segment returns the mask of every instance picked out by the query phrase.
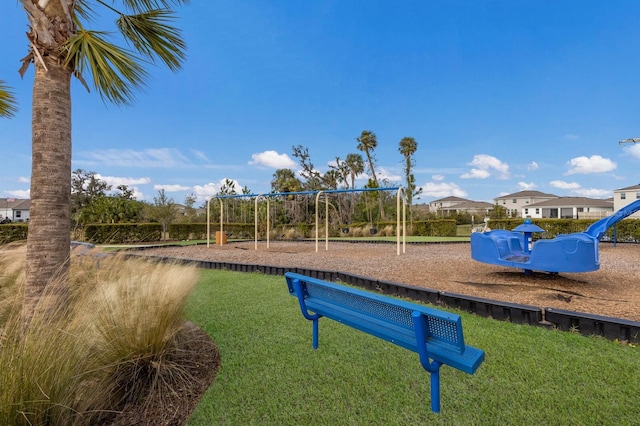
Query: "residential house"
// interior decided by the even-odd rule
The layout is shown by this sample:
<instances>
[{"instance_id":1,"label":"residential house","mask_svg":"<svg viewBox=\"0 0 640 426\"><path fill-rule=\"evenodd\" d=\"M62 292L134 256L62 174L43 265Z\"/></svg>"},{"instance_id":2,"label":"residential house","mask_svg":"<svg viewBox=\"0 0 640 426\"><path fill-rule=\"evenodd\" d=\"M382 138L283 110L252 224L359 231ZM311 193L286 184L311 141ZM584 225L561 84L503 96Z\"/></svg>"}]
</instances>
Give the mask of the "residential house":
<instances>
[{"instance_id":1,"label":"residential house","mask_svg":"<svg viewBox=\"0 0 640 426\"><path fill-rule=\"evenodd\" d=\"M491 203L479 201L475 201L453 196L449 196L429 203L429 208L430 212L435 213L439 216L444 217L459 213L467 213L473 215L478 215L480 220L486 217L493 208Z\"/></svg>"},{"instance_id":2,"label":"residential house","mask_svg":"<svg viewBox=\"0 0 640 426\"><path fill-rule=\"evenodd\" d=\"M537 203L558 198L558 196L551 194L543 193L539 191L533 191L529 190L527 191L523 191L494 198L494 203L505 208L506 212L509 217L521 217L523 209L527 208L531 205Z\"/></svg>"},{"instance_id":3,"label":"residential house","mask_svg":"<svg viewBox=\"0 0 640 426\"><path fill-rule=\"evenodd\" d=\"M614 195L613 200L613 208L615 212L626 206L640 199L640 185L635 185L629 187L618 189L613 191ZM632 218L640 218L640 212L636 212L628 217Z\"/></svg>"},{"instance_id":4,"label":"residential house","mask_svg":"<svg viewBox=\"0 0 640 426\"><path fill-rule=\"evenodd\" d=\"M531 204L522 208L521 217L540 218L599 219L612 214L614 210L614 204L612 199L595 199L584 197L556 197L556 198Z\"/></svg>"},{"instance_id":5,"label":"residential house","mask_svg":"<svg viewBox=\"0 0 640 426\"><path fill-rule=\"evenodd\" d=\"M28 199L0 198L0 221L6 220L8 219L13 222L25 222L29 220L30 200Z\"/></svg>"}]
</instances>

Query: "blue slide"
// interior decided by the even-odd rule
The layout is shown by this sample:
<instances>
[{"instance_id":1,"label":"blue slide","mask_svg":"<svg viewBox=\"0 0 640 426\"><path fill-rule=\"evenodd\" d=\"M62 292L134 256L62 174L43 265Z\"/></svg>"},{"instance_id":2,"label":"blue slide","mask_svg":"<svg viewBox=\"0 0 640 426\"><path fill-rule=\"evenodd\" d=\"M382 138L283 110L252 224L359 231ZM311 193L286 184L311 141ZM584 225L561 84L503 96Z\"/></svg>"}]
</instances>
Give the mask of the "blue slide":
<instances>
[{"instance_id":1,"label":"blue slide","mask_svg":"<svg viewBox=\"0 0 640 426\"><path fill-rule=\"evenodd\" d=\"M619 221L640 210L640 199L618 210L612 215L591 224L585 232L559 235L552 239L543 239L536 241L531 250L525 250L523 232L500 230L484 232L476 232L471 234L471 255L474 260L485 263L524 269L527 273L533 270L556 273L561 272L588 272L598 270L600 266L598 244L609 228Z\"/></svg>"},{"instance_id":2,"label":"blue slide","mask_svg":"<svg viewBox=\"0 0 640 426\"><path fill-rule=\"evenodd\" d=\"M609 228L619 221L640 210L640 199L622 208L612 215L604 218L590 225L585 232L600 241L605 234L608 228Z\"/></svg>"}]
</instances>

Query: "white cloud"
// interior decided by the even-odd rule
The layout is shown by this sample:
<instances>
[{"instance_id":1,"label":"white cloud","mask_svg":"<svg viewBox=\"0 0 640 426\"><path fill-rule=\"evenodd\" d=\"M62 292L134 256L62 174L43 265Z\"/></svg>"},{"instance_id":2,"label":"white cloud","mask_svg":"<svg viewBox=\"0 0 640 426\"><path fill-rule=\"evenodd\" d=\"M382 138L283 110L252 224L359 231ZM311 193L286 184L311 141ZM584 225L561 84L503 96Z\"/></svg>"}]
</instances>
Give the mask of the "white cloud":
<instances>
[{"instance_id":1,"label":"white cloud","mask_svg":"<svg viewBox=\"0 0 640 426\"><path fill-rule=\"evenodd\" d=\"M449 196L466 197L468 194L455 183L445 182L439 181L441 182L429 182L425 183L422 187L422 195L426 196L430 196L438 198L441 198Z\"/></svg>"},{"instance_id":2,"label":"white cloud","mask_svg":"<svg viewBox=\"0 0 640 426\"><path fill-rule=\"evenodd\" d=\"M491 176L493 171L497 172L500 179L509 179L509 166L495 157L484 154L474 155L473 160L468 165L472 166L471 171L459 176L464 179L485 179Z\"/></svg>"},{"instance_id":3,"label":"white cloud","mask_svg":"<svg viewBox=\"0 0 640 426\"><path fill-rule=\"evenodd\" d=\"M376 175L378 179L381 183L383 181L394 182L402 182L404 178L404 177L400 175L394 174L389 170L383 167L380 167L376 169Z\"/></svg>"},{"instance_id":4,"label":"white cloud","mask_svg":"<svg viewBox=\"0 0 640 426\"><path fill-rule=\"evenodd\" d=\"M567 162L570 168L568 172L564 175L579 174L585 174L609 172L615 170L617 166L616 163L599 155L594 155L590 157L583 156L574 158Z\"/></svg>"},{"instance_id":5,"label":"white cloud","mask_svg":"<svg viewBox=\"0 0 640 426\"><path fill-rule=\"evenodd\" d=\"M640 159L640 143L635 143L632 145L623 147L624 151L624 152L628 153L631 157L638 159Z\"/></svg>"},{"instance_id":6,"label":"white cloud","mask_svg":"<svg viewBox=\"0 0 640 426\"><path fill-rule=\"evenodd\" d=\"M489 177L491 175L489 171L485 169L471 169L471 171L461 175L460 177L464 179L485 179Z\"/></svg>"},{"instance_id":7,"label":"white cloud","mask_svg":"<svg viewBox=\"0 0 640 426\"><path fill-rule=\"evenodd\" d=\"M191 151L194 156L208 163L209 162L210 162L206 154L201 151L193 149Z\"/></svg>"},{"instance_id":8,"label":"white cloud","mask_svg":"<svg viewBox=\"0 0 640 426\"><path fill-rule=\"evenodd\" d=\"M565 134L564 137L567 140L576 140L580 139L580 136L575 134Z\"/></svg>"},{"instance_id":9,"label":"white cloud","mask_svg":"<svg viewBox=\"0 0 640 426\"><path fill-rule=\"evenodd\" d=\"M5 191L6 193L12 197L14 197L20 199L29 199L30 197L30 190L28 189L26 190L13 190Z\"/></svg>"},{"instance_id":10,"label":"white cloud","mask_svg":"<svg viewBox=\"0 0 640 426\"><path fill-rule=\"evenodd\" d=\"M218 193L223 185L224 185L227 179L223 178L216 183L211 182L204 185L197 185L192 188L193 194L195 195L198 202L205 202ZM233 187L237 194L242 194L242 187L237 180L230 179L233 183Z\"/></svg>"},{"instance_id":11,"label":"white cloud","mask_svg":"<svg viewBox=\"0 0 640 426\"><path fill-rule=\"evenodd\" d=\"M532 190L538 187L536 185L535 183L518 182L518 186L520 189L521 190Z\"/></svg>"},{"instance_id":12,"label":"white cloud","mask_svg":"<svg viewBox=\"0 0 640 426\"><path fill-rule=\"evenodd\" d=\"M172 148L161 148L157 149L149 149L138 151L127 149L123 150L117 149L99 150L88 152L79 153L80 160L76 162L78 163L95 166L96 165L101 165L125 167L134 167L138 168L145 167L164 168L183 167L192 163L179 150Z\"/></svg>"},{"instance_id":13,"label":"white cloud","mask_svg":"<svg viewBox=\"0 0 640 426\"><path fill-rule=\"evenodd\" d=\"M539 166L536 161L532 161L528 166L527 164L527 170L530 171L534 171L539 169Z\"/></svg>"},{"instance_id":14,"label":"white cloud","mask_svg":"<svg viewBox=\"0 0 640 426\"><path fill-rule=\"evenodd\" d=\"M133 186L138 185L142 185L150 183L151 179L148 177L137 178L125 177L103 176L99 174L96 174L96 178L104 181L108 184L114 187L121 185Z\"/></svg>"},{"instance_id":15,"label":"white cloud","mask_svg":"<svg viewBox=\"0 0 640 426\"><path fill-rule=\"evenodd\" d=\"M434 175L432 177L433 182L434 181L442 181L446 178L442 175L438 174Z\"/></svg>"},{"instance_id":16,"label":"white cloud","mask_svg":"<svg viewBox=\"0 0 640 426\"><path fill-rule=\"evenodd\" d=\"M252 160L247 163L253 165L259 165L268 167L276 169L284 169L296 167L296 163L286 154L280 154L276 151L272 150L269 150L259 153L252 154Z\"/></svg>"},{"instance_id":17,"label":"white cloud","mask_svg":"<svg viewBox=\"0 0 640 426\"><path fill-rule=\"evenodd\" d=\"M30 178L24 177L23 178L22 176L18 178L18 182L21 183L28 183L26 184L30 183Z\"/></svg>"},{"instance_id":18,"label":"white cloud","mask_svg":"<svg viewBox=\"0 0 640 426\"><path fill-rule=\"evenodd\" d=\"M192 188L188 186L173 184L175 185L162 185L156 184L158 185L154 185L154 190L159 191L164 189L166 193L167 192L173 192L186 191L191 189Z\"/></svg>"},{"instance_id":19,"label":"white cloud","mask_svg":"<svg viewBox=\"0 0 640 426\"><path fill-rule=\"evenodd\" d=\"M555 180L550 182L550 185L555 188L569 190L576 190L580 188L581 187L579 183L573 182L567 182L560 180Z\"/></svg>"},{"instance_id":20,"label":"white cloud","mask_svg":"<svg viewBox=\"0 0 640 426\"><path fill-rule=\"evenodd\" d=\"M613 195L611 190L599 189L593 188L578 189L573 191L573 192L581 196L593 198L607 198Z\"/></svg>"}]
</instances>

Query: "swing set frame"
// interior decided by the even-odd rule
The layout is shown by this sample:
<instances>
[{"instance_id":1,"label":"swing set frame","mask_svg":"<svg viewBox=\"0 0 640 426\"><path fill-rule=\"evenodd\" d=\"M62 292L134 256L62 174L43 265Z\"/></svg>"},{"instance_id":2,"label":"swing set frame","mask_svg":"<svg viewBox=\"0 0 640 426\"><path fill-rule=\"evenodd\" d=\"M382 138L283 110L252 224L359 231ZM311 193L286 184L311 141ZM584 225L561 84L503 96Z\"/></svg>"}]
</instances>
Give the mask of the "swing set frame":
<instances>
[{"instance_id":1,"label":"swing set frame","mask_svg":"<svg viewBox=\"0 0 640 426\"><path fill-rule=\"evenodd\" d=\"M329 194L364 192L383 191L397 191L396 200L397 207L396 214L396 248L397 254L406 253L406 206L405 191L403 187L391 187L385 188L341 189L291 192L283 192L260 194L249 194L217 195L212 197L207 200L207 247L210 248L211 236L211 220L210 205L213 200L218 199L220 207L220 234L224 233L224 200L238 198L254 198L255 207L254 212L254 249L258 251L258 203L262 201L267 201L266 222L266 246L268 250L270 246L270 216L269 212L270 206L270 199L273 197L297 195L315 195L315 251L319 252L319 230L320 220L319 215L320 197L325 195L325 251L329 249ZM221 237L218 245L223 245L223 240Z\"/></svg>"}]
</instances>

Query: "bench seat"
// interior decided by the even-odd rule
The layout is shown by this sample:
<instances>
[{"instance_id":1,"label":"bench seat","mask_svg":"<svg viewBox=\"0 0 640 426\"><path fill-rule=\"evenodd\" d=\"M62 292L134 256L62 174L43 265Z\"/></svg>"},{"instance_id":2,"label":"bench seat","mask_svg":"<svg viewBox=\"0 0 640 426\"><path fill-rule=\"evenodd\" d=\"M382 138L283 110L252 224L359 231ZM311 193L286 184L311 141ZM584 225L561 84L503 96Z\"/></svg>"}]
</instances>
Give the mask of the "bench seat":
<instances>
[{"instance_id":1,"label":"bench seat","mask_svg":"<svg viewBox=\"0 0 640 426\"><path fill-rule=\"evenodd\" d=\"M395 344L418 354L422 365L431 375L432 408L433 412L439 412L439 367L445 364L470 374L474 374L485 358L484 351L465 344L460 316L421 305L341 285L294 273L287 272L285 276L289 293L298 299L303 316L312 322L313 341L312 345L315 350L318 346L318 320L323 316Z\"/></svg>"}]
</instances>

